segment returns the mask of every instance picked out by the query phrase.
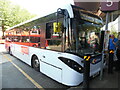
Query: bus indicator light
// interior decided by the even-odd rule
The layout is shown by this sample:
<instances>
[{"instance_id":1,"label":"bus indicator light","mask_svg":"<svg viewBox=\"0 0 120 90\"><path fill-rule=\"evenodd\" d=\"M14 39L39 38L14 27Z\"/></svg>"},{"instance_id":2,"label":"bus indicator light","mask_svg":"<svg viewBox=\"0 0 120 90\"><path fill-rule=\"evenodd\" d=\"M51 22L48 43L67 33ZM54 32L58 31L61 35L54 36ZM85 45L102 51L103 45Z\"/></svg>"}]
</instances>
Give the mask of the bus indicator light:
<instances>
[{"instance_id":1,"label":"bus indicator light","mask_svg":"<svg viewBox=\"0 0 120 90\"><path fill-rule=\"evenodd\" d=\"M90 56L84 56L84 58L87 62L88 60L89 62Z\"/></svg>"},{"instance_id":2,"label":"bus indicator light","mask_svg":"<svg viewBox=\"0 0 120 90\"><path fill-rule=\"evenodd\" d=\"M84 59L88 58L86 57L88 56L84 56Z\"/></svg>"},{"instance_id":3,"label":"bus indicator light","mask_svg":"<svg viewBox=\"0 0 120 90\"><path fill-rule=\"evenodd\" d=\"M109 53L114 53L113 49L112 51L111 49Z\"/></svg>"}]
</instances>

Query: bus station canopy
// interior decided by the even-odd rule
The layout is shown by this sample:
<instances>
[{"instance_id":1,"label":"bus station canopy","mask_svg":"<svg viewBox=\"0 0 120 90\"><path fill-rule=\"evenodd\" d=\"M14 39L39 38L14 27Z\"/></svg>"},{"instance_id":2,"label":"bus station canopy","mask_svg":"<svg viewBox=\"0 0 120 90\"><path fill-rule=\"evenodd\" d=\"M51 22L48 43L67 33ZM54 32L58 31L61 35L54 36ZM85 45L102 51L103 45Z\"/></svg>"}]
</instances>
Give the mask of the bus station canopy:
<instances>
[{"instance_id":1,"label":"bus station canopy","mask_svg":"<svg viewBox=\"0 0 120 90\"><path fill-rule=\"evenodd\" d=\"M83 2L83 0L74 0L74 4L77 6L81 7L82 8L90 11L103 18L104 22L106 17L106 12L102 12L101 8L102 8L103 5L102 4L104 3L100 2ZM120 14L120 0L118 3L118 10L109 11L110 13L111 11L113 15L112 20L113 21L117 20L116 19ZM115 7L117 7L116 5ZM105 1L105 3L106 3L106 2Z\"/></svg>"}]
</instances>

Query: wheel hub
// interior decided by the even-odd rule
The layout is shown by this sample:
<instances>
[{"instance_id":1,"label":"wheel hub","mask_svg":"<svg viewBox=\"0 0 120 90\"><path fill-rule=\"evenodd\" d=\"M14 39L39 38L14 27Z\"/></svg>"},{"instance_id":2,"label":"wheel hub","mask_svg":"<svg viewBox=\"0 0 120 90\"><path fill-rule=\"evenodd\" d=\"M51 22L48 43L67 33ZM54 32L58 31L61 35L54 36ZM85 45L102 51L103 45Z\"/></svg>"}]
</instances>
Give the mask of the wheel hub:
<instances>
[{"instance_id":1,"label":"wheel hub","mask_svg":"<svg viewBox=\"0 0 120 90\"><path fill-rule=\"evenodd\" d=\"M35 67L39 67L39 60L37 59L35 59L34 63Z\"/></svg>"}]
</instances>

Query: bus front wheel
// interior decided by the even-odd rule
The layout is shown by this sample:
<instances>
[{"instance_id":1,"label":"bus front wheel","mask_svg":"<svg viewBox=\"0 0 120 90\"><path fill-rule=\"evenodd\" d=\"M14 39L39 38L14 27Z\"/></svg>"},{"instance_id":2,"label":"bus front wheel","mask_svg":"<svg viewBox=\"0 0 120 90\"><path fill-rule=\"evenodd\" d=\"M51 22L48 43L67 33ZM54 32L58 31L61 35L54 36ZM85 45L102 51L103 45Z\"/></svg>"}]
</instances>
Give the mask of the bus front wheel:
<instances>
[{"instance_id":1,"label":"bus front wheel","mask_svg":"<svg viewBox=\"0 0 120 90\"><path fill-rule=\"evenodd\" d=\"M32 63L33 67L36 71L40 71L40 63L38 58L36 57L38 56L33 56Z\"/></svg>"}]
</instances>

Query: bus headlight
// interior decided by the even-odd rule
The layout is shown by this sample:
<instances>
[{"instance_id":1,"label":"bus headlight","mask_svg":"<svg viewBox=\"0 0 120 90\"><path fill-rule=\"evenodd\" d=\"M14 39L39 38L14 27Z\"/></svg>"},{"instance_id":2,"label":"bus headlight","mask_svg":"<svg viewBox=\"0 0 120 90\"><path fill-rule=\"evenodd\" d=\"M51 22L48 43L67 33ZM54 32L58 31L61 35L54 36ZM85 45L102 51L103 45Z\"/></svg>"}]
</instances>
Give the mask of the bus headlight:
<instances>
[{"instance_id":1,"label":"bus headlight","mask_svg":"<svg viewBox=\"0 0 120 90\"><path fill-rule=\"evenodd\" d=\"M83 67L76 62L70 59L62 57L58 57L59 59L71 68L80 73L83 73Z\"/></svg>"}]
</instances>

